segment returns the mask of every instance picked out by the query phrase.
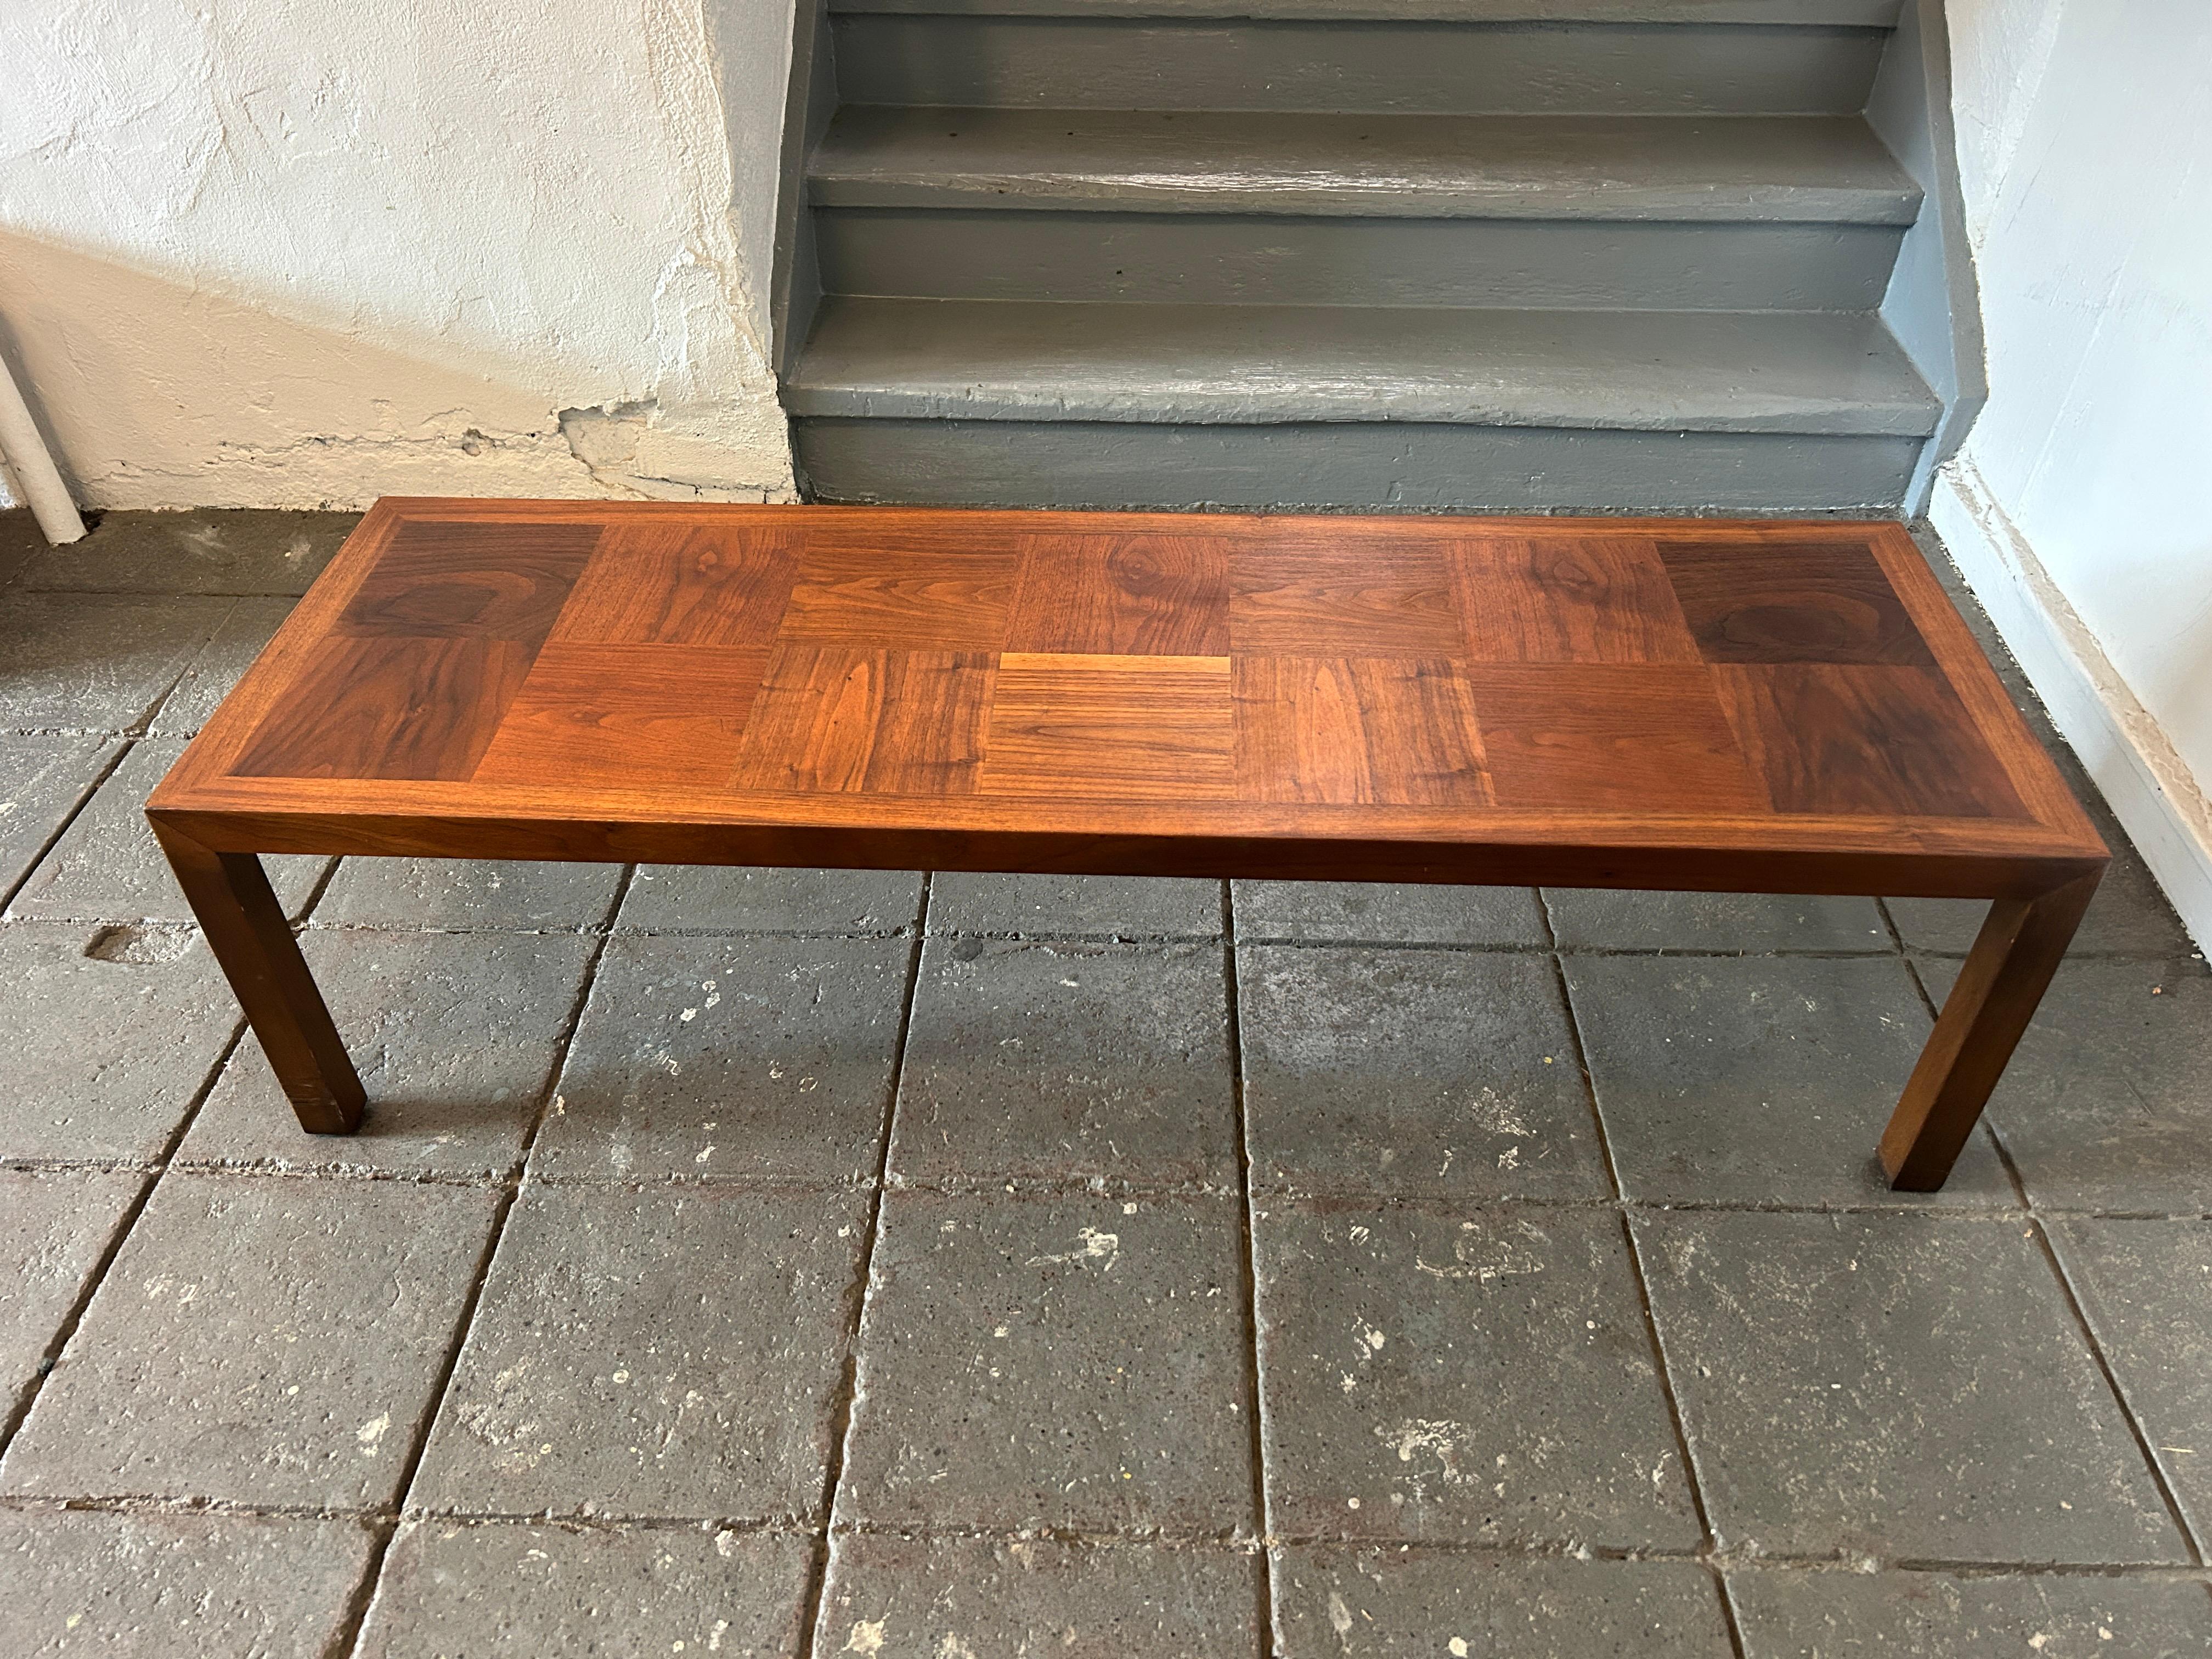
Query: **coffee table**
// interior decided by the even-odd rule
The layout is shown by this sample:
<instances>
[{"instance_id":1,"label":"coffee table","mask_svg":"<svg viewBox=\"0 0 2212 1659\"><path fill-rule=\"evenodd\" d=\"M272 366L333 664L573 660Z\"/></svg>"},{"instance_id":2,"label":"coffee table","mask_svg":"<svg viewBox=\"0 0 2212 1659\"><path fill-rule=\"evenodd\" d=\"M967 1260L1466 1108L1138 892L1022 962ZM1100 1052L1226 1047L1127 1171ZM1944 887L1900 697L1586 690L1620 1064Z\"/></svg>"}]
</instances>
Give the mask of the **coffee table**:
<instances>
[{"instance_id":1,"label":"coffee table","mask_svg":"<svg viewBox=\"0 0 2212 1659\"><path fill-rule=\"evenodd\" d=\"M148 817L303 1127L342 1134L362 1122L365 1094L257 858L268 853L1062 872L1984 897L1994 904L1878 1149L1897 1188L1939 1188L2051 977L2108 854L1902 528L1892 523L1142 514L389 499L377 504L149 801Z\"/></svg>"}]
</instances>

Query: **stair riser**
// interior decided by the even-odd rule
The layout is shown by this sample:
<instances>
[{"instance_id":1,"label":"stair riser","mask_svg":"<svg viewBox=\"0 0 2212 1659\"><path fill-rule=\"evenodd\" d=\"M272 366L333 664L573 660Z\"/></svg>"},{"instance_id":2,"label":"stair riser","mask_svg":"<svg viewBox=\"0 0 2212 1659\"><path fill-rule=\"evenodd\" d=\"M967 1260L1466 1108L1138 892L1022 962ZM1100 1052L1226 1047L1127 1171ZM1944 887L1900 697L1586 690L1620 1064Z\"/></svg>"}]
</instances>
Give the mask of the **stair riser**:
<instances>
[{"instance_id":1,"label":"stair riser","mask_svg":"<svg viewBox=\"0 0 2212 1659\"><path fill-rule=\"evenodd\" d=\"M1747 434L1668 434L1391 423L1241 425L811 419L793 422L797 456L813 498L825 501L1120 508L1219 507L1387 510L1827 512L1890 514L1901 497L1921 445L1911 439Z\"/></svg>"},{"instance_id":2,"label":"stair riser","mask_svg":"<svg viewBox=\"0 0 2212 1659\"><path fill-rule=\"evenodd\" d=\"M1903 233L1903 227L1316 218L984 210L817 210L816 226L825 289L833 293L939 298L1734 310L1871 309L1880 304Z\"/></svg>"},{"instance_id":3,"label":"stair riser","mask_svg":"<svg viewBox=\"0 0 2212 1659\"><path fill-rule=\"evenodd\" d=\"M834 20L840 95L845 103L950 106L1495 113L1853 113L1864 107L1887 33L1880 29L1741 26L1484 25L1275 22L1194 23L1031 17L842 14Z\"/></svg>"}]
</instances>

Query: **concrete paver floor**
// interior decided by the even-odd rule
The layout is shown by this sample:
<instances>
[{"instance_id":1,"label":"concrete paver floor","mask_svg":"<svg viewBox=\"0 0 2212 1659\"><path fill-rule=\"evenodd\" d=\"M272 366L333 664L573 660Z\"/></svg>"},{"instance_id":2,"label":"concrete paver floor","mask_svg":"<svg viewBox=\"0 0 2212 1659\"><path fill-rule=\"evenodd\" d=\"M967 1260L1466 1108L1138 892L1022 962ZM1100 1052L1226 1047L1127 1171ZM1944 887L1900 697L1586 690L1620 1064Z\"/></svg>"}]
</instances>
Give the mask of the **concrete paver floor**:
<instances>
[{"instance_id":1,"label":"concrete paver floor","mask_svg":"<svg viewBox=\"0 0 2212 1659\"><path fill-rule=\"evenodd\" d=\"M299 1133L136 817L145 792L351 524L344 514L112 514L77 549L43 550L21 513L0 517L0 1653L1267 1656L2181 1655L2212 1645L2212 978L2124 842L2075 954L1948 1189L1920 1198L1882 1188L1870 1148L1971 934L1972 908L1936 903L1198 882L291 860L278 878L375 1102L357 1138Z\"/></svg>"}]
</instances>

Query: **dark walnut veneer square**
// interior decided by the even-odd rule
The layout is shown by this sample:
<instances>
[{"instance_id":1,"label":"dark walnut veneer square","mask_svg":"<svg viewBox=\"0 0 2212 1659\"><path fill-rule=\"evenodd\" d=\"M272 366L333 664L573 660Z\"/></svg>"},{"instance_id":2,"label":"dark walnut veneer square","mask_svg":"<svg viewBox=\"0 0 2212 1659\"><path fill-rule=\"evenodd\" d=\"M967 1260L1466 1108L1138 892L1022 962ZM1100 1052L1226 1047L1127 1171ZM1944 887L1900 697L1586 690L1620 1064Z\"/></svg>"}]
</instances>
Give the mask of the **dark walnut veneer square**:
<instances>
[{"instance_id":1,"label":"dark walnut veneer square","mask_svg":"<svg viewBox=\"0 0 2212 1659\"><path fill-rule=\"evenodd\" d=\"M255 856L274 852L1452 882L1991 897L1992 912L1880 1147L1898 1186L1940 1186L2057 963L2107 855L1901 528L1887 524L1164 515L388 500L378 505L154 796L148 814L302 1122L333 1133L357 1126L364 1097Z\"/></svg>"}]
</instances>

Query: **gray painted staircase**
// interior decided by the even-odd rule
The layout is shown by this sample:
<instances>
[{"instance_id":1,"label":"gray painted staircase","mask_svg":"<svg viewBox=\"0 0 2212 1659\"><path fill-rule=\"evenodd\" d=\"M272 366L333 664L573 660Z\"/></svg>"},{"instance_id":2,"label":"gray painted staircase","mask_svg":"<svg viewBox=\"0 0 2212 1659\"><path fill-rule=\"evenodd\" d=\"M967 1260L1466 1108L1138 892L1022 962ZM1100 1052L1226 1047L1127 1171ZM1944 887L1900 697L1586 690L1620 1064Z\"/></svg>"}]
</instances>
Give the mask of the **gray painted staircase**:
<instances>
[{"instance_id":1,"label":"gray painted staircase","mask_svg":"<svg viewBox=\"0 0 2212 1659\"><path fill-rule=\"evenodd\" d=\"M803 473L821 500L1048 505L1784 511L1894 509L1941 406L1876 314L1922 192L1861 118L1899 0L830 0L836 112L806 161L811 249L823 295L784 385Z\"/></svg>"}]
</instances>

